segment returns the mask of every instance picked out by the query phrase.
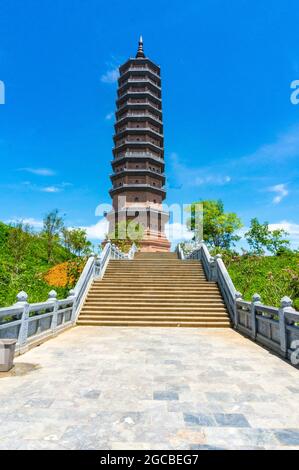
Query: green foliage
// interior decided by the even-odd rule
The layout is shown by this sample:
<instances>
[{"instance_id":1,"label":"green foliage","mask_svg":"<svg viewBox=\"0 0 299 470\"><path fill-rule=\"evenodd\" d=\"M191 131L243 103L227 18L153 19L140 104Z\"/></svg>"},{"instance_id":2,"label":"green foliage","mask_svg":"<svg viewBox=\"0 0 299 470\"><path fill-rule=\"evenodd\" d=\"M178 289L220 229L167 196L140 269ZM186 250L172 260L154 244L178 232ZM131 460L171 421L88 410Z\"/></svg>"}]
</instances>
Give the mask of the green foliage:
<instances>
[{"instance_id":1,"label":"green foliage","mask_svg":"<svg viewBox=\"0 0 299 470\"><path fill-rule=\"evenodd\" d=\"M62 230L62 235L64 244L66 248L73 252L76 256L86 255L90 254L91 242L87 240L86 231L80 228L76 229L69 229L65 227Z\"/></svg>"},{"instance_id":2,"label":"green foliage","mask_svg":"<svg viewBox=\"0 0 299 470\"><path fill-rule=\"evenodd\" d=\"M194 232L194 238L199 242L201 238L203 229L203 240L212 248L219 248L229 250L240 238L236 233L242 226L242 222L236 213L231 212L225 213L222 201L206 200L207 201L197 202L192 204L187 209L191 214L191 216L187 223L188 228Z\"/></svg>"},{"instance_id":3,"label":"green foliage","mask_svg":"<svg viewBox=\"0 0 299 470\"><path fill-rule=\"evenodd\" d=\"M13 272L17 275L21 266L21 264L25 257L28 246L30 242L30 236L31 230L29 225L24 225L22 221L20 221L15 224L11 226L11 229L8 234L7 245L8 249L13 257L15 262Z\"/></svg>"},{"instance_id":4,"label":"green foliage","mask_svg":"<svg viewBox=\"0 0 299 470\"><path fill-rule=\"evenodd\" d=\"M53 262L53 253L54 247L59 241L59 237L62 230L64 226L63 218L59 216L59 211L56 209L48 213L44 218L42 235L46 243L47 249L47 259L48 263Z\"/></svg>"},{"instance_id":5,"label":"green foliage","mask_svg":"<svg viewBox=\"0 0 299 470\"><path fill-rule=\"evenodd\" d=\"M49 286L43 279L43 274L51 267L56 264L64 262L74 258L72 254L55 239L53 242L51 256L52 262L48 264L48 246L44 236L34 233L30 229L26 229L25 236L19 233L20 226L12 227L6 225L0 222L0 307L10 305L14 303L18 292L24 290L28 293L30 302L42 301L47 299L49 291L53 288L57 291L59 298L65 297L65 289Z\"/></svg>"},{"instance_id":6,"label":"green foliage","mask_svg":"<svg viewBox=\"0 0 299 470\"><path fill-rule=\"evenodd\" d=\"M263 255L267 249L271 253L276 255L287 251L290 244L289 240L287 239L288 233L282 229L270 230L268 222L260 223L257 218L252 219L249 231L245 233L245 237L253 253L257 255Z\"/></svg>"},{"instance_id":7,"label":"green foliage","mask_svg":"<svg viewBox=\"0 0 299 470\"><path fill-rule=\"evenodd\" d=\"M276 255L280 255L286 252L290 252L289 245L290 247L290 242L287 237L289 235L285 230L281 229L277 229L270 232L269 237L268 249L272 254Z\"/></svg>"},{"instance_id":8,"label":"green foliage","mask_svg":"<svg viewBox=\"0 0 299 470\"><path fill-rule=\"evenodd\" d=\"M128 252L134 242L138 248L140 240L142 240L144 235L144 229L142 225L133 220L131 221L122 221L116 224L115 229L113 233L108 234L108 239L120 249L122 252Z\"/></svg>"},{"instance_id":9,"label":"green foliage","mask_svg":"<svg viewBox=\"0 0 299 470\"><path fill-rule=\"evenodd\" d=\"M227 256L224 261L237 290L241 292L245 300L251 300L252 295L256 293L261 295L263 303L268 305L279 306L281 298L286 295L293 299L295 308L299 310L299 255L295 253L286 253L278 256L237 255Z\"/></svg>"}]
</instances>

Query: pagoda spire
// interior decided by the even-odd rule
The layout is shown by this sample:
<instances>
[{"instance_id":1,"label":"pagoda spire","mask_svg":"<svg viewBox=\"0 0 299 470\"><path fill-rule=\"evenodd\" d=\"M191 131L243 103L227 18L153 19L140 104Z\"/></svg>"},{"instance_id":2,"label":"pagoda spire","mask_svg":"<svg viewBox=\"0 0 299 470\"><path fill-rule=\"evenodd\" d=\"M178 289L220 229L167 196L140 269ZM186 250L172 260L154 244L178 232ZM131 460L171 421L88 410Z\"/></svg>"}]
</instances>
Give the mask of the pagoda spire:
<instances>
[{"instance_id":1,"label":"pagoda spire","mask_svg":"<svg viewBox=\"0 0 299 470\"><path fill-rule=\"evenodd\" d=\"M140 36L138 48L137 55L136 53L136 58L144 58L145 56L143 48L143 40L142 36Z\"/></svg>"}]
</instances>

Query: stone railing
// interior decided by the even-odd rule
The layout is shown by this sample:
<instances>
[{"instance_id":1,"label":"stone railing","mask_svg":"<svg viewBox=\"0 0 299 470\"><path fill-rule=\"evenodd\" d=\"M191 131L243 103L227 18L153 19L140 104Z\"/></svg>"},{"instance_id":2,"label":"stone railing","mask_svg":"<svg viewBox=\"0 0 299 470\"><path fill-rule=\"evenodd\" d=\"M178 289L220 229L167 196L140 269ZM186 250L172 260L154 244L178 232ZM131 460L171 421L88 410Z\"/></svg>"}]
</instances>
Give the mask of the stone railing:
<instances>
[{"instance_id":1,"label":"stone railing","mask_svg":"<svg viewBox=\"0 0 299 470\"><path fill-rule=\"evenodd\" d=\"M37 345L67 329L75 325L81 309L89 289L94 279L103 277L107 266L110 259L133 259L138 247L133 244L128 254L123 253L114 245L108 242L99 257L94 255L90 256L78 281L74 289L71 290L68 297L62 300L57 300L57 294L53 289L49 294L48 300L44 302L30 304L28 301L28 295L23 291L17 295L17 302L10 307L0 308L0 339L12 338L17 339L16 353L21 354L25 352L30 348Z\"/></svg>"},{"instance_id":2,"label":"stone railing","mask_svg":"<svg viewBox=\"0 0 299 470\"><path fill-rule=\"evenodd\" d=\"M254 295L251 302L243 300L241 293L237 291L223 262L221 255L211 256L205 243L201 241L193 250L186 254L180 244L177 248L177 254L180 259L197 259L201 261L207 278L210 281L217 282L230 316L231 321L235 329L241 332L258 343L286 358L291 360L293 364L299 365L299 313L292 308L292 300L287 297L282 298L280 308L263 305L261 301L261 297L257 294Z\"/></svg>"}]
</instances>

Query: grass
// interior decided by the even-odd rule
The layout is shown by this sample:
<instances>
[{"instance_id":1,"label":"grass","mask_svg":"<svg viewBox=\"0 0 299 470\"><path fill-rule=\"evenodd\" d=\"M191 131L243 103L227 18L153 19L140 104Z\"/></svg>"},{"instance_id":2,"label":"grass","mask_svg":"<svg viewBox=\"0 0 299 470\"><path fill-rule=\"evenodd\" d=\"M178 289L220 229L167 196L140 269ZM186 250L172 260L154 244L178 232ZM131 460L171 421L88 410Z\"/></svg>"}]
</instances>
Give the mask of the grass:
<instances>
[{"instance_id":1,"label":"grass","mask_svg":"<svg viewBox=\"0 0 299 470\"><path fill-rule=\"evenodd\" d=\"M279 256L261 256L263 257L245 255L243 256L234 256L230 258L226 257L224 261L237 290L241 292L245 300L251 300L252 296L256 293L260 295L264 304L278 307L282 297L287 296L293 300L295 309L299 310L299 255L296 253L289 253Z\"/></svg>"},{"instance_id":2,"label":"grass","mask_svg":"<svg viewBox=\"0 0 299 470\"><path fill-rule=\"evenodd\" d=\"M65 298L68 291L72 286L58 286L53 283L46 282L44 275L49 269L57 264L63 263L75 258L68 250L58 243L55 244L52 263L47 263L47 252L45 240L37 234L30 234L28 243L22 260L16 268L16 262L9 248L8 240L11 228L0 222L0 307L12 305L16 300L17 293L23 290L28 294L30 303L39 302L47 300L49 291L55 289L59 298ZM74 283L77 279L73 279Z\"/></svg>"}]
</instances>

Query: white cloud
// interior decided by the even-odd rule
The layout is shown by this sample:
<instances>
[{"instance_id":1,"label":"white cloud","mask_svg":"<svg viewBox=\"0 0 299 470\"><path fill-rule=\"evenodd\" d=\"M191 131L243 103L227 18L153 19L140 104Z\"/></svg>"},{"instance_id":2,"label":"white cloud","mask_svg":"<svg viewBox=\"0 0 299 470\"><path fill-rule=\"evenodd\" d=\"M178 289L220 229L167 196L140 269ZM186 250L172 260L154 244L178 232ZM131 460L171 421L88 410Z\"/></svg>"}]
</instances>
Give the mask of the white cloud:
<instances>
[{"instance_id":1,"label":"white cloud","mask_svg":"<svg viewBox=\"0 0 299 470\"><path fill-rule=\"evenodd\" d=\"M286 231L289 235L289 236L292 246L298 248L299 240L299 224L285 220L277 223L269 224L269 228L271 231L279 229L282 229Z\"/></svg>"},{"instance_id":2,"label":"white cloud","mask_svg":"<svg viewBox=\"0 0 299 470\"><path fill-rule=\"evenodd\" d=\"M113 68L115 69L109 70L104 74L101 77L101 82L110 84L113 83L117 82L117 81L119 77L119 71L118 67Z\"/></svg>"},{"instance_id":3,"label":"white cloud","mask_svg":"<svg viewBox=\"0 0 299 470\"><path fill-rule=\"evenodd\" d=\"M179 241L187 241L192 239L194 235L187 229L186 225L176 222L178 223L167 223L165 226L165 233L170 242Z\"/></svg>"},{"instance_id":4,"label":"white cloud","mask_svg":"<svg viewBox=\"0 0 299 470\"><path fill-rule=\"evenodd\" d=\"M276 193L276 195L273 199L273 203L275 204L279 204L289 193L289 192L286 185L284 184L277 184L277 185L269 187L268 190L268 191Z\"/></svg>"},{"instance_id":5,"label":"white cloud","mask_svg":"<svg viewBox=\"0 0 299 470\"><path fill-rule=\"evenodd\" d=\"M100 221L93 225L90 226L80 227L85 230L87 235L88 239L93 240L103 240L108 232L109 224L109 222L105 219L107 218L104 218L100 220Z\"/></svg>"},{"instance_id":6,"label":"white cloud","mask_svg":"<svg viewBox=\"0 0 299 470\"><path fill-rule=\"evenodd\" d=\"M60 188L56 186L47 186L49 187L44 187L40 188L41 193L42 192L51 193L57 193L61 191L61 188Z\"/></svg>"},{"instance_id":7,"label":"white cloud","mask_svg":"<svg viewBox=\"0 0 299 470\"><path fill-rule=\"evenodd\" d=\"M105 119L107 120L111 120L113 118L114 114L114 112L109 112L111 113L106 114Z\"/></svg>"},{"instance_id":8,"label":"white cloud","mask_svg":"<svg viewBox=\"0 0 299 470\"><path fill-rule=\"evenodd\" d=\"M20 168L19 171L22 171L37 175L44 176L54 176L55 174L55 173L52 169L46 168Z\"/></svg>"}]
</instances>

